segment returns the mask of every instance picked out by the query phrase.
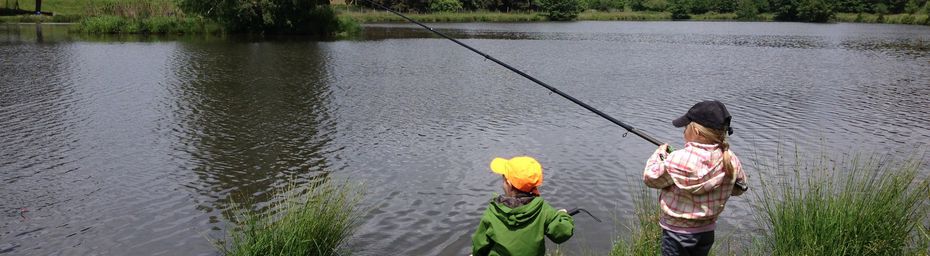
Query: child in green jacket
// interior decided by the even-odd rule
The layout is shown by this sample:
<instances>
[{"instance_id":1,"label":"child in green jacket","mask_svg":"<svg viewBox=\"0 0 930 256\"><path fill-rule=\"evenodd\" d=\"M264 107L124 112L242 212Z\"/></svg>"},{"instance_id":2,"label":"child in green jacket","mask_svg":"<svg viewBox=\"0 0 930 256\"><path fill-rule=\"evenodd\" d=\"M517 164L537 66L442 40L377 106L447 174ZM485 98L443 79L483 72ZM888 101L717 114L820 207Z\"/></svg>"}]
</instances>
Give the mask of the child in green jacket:
<instances>
[{"instance_id":1,"label":"child in green jacket","mask_svg":"<svg viewBox=\"0 0 930 256\"><path fill-rule=\"evenodd\" d=\"M573 219L564 209L557 210L543 200L540 196L538 188L543 182L542 166L532 157L521 156L510 159L497 158L492 161L490 166L493 172L503 175L503 183L504 195L497 196L491 200L472 239L473 244L472 251L474 256L495 255L545 255L545 244L544 235L556 243L563 243L572 237L574 228Z\"/></svg>"}]
</instances>

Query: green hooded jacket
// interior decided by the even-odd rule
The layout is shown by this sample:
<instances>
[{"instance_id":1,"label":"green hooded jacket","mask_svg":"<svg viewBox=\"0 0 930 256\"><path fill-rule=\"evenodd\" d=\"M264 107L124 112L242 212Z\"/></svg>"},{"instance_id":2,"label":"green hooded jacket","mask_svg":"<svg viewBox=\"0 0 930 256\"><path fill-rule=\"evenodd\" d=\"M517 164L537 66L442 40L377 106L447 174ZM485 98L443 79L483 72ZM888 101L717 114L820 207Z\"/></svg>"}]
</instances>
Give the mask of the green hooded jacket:
<instances>
[{"instance_id":1,"label":"green hooded jacket","mask_svg":"<svg viewBox=\"0 0 930 256\"><path fill-rule=\"evenodd\" d=\"M540 197L535 197L532 201L516 208L511 208L497 201L496 198L491 200L472 239L472 252L473 256L496 255L545 255L544 235L556 243L563 243L572 237L574 227L573 218L565 212L559 212Z\"/></svg>"}]
</instances>

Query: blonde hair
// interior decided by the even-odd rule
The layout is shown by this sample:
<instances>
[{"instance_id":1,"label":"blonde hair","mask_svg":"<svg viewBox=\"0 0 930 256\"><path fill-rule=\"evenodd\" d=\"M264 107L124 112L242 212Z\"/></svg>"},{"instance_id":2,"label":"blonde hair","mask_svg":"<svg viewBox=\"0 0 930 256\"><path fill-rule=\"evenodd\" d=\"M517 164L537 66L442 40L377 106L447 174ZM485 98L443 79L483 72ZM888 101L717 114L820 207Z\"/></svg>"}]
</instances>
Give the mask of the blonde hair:
<instances>
[{"instance_id":1,"label":"blonde hair","mask_svg":"<svg viewBox=\"0 0 930 256\"><path fill-rule=\"evenodd\" d=\"M732 163L732 157L729 148L730 146L727 137L727 127L721 130L714 129L706 127L695 122L688 123L687 129L693 129L700 135L705 138L708 142L718 144L720 149L722 150L722 158L725 174L728 176L732 176L735 168Z\"/></svg>"}]
</instances>

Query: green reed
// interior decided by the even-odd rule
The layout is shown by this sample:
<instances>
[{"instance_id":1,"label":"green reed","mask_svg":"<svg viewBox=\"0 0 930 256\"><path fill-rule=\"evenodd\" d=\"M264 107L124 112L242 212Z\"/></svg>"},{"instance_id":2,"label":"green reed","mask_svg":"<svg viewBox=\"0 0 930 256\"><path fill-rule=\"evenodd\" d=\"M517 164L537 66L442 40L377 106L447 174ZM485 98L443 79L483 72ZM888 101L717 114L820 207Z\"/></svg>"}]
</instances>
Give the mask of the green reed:
<instances>
[{"instance_id":1,"label":"green reed","mask_svg":"<svg viewBox=\"0 0 930 256\"><path fill-rule=\"evenodd\" d=\"M609 255L614 256L625 256L630 255L643 256L648 255L652 256L660 254L660 241L662 230L659 224L659 219L661 215L661 210L658 204L658 200L653 195L655 192L644 187L641 191L639 196L635 200L636 205L635 210L636 220L631 222L631 225L624 227L629 231L628 236L621 236L617 238L612 247Z\"/></svg>"},{"instance_id":2,"label":"green reed","mask_svg":"<svg viewBox=\"0 0 930 256\"><path fill-rule=\"evenodd\" d=\"M363 213L359 207L362 194L353 186L347 183L337 185L324 181L301 186L292 185L276 194L269 211L258 213L239 208L235 220L237 226L230 231L229 238L220 248L225 255L245 256L250 255L345 255L350 253L347 243L359 224Z\"/></svg>"},{"instance_id":3,"label":"green reed","mask_svg":"<svg viewBox=\"0 0 930 256\"><path fill-rule=\"evenodd\" d=\"M761 237L764 252L752 252L756 254L787 255L910 255L926 253L930 239L922 226L928 215L928 179L917 177L921 164L917 159L901 161L877 157L857 157L844 161L836 161L822 157L807 163L797 160L792 164L775 163L764 167L757 172L786 175L774 182L762 180L762 191L758 194L761 206L757 208L767 232Z\"/></svg>"}]
</instances>

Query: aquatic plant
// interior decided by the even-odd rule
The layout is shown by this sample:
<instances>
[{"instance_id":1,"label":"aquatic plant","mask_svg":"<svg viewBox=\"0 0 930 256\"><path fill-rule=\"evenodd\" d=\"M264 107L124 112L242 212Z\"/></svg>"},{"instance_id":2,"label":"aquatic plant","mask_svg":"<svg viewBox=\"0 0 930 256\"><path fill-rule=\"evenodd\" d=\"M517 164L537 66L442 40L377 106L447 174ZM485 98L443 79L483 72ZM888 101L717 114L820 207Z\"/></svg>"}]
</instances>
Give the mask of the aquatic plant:
<instances>
[{"instance_id":1,"label":"aquatic plant","mask_svg":"<svg viewBox=\"0 0 930 256\"><path fill-rule=\"evenodd\" d=\"M766 231L763 237L765 254L787 255L902 255L926 253L929 238L922 236L922 224L928 215L928 179L917 177L921 164L917 159L897 160L879 157L853 157L848 160L835 161L823 156L808 162L796 161L792 164L777 163L763 165L759 172L786 176L774 183L763 180L759 201L758 211Z\"/></svg>"},{"instance_id":2,"label":"aquatic plant","mask_svg":"<svg viewBox=\"0 0 930 256\"><path fill-rule=\"evenodd\" d=\"M289 185L286 189L278 191L268 211L256 213L246 209L237 208L235 218L236 227L228 231L229 240L219 245L221 251L226 255L244 256L249 255L344 255L349 252L345 245L356 229L363 213L359 207L362 194L355 186L347 183L334 184L330 181L315 181L303 186Z\"/></svg>"}]
</instances>

